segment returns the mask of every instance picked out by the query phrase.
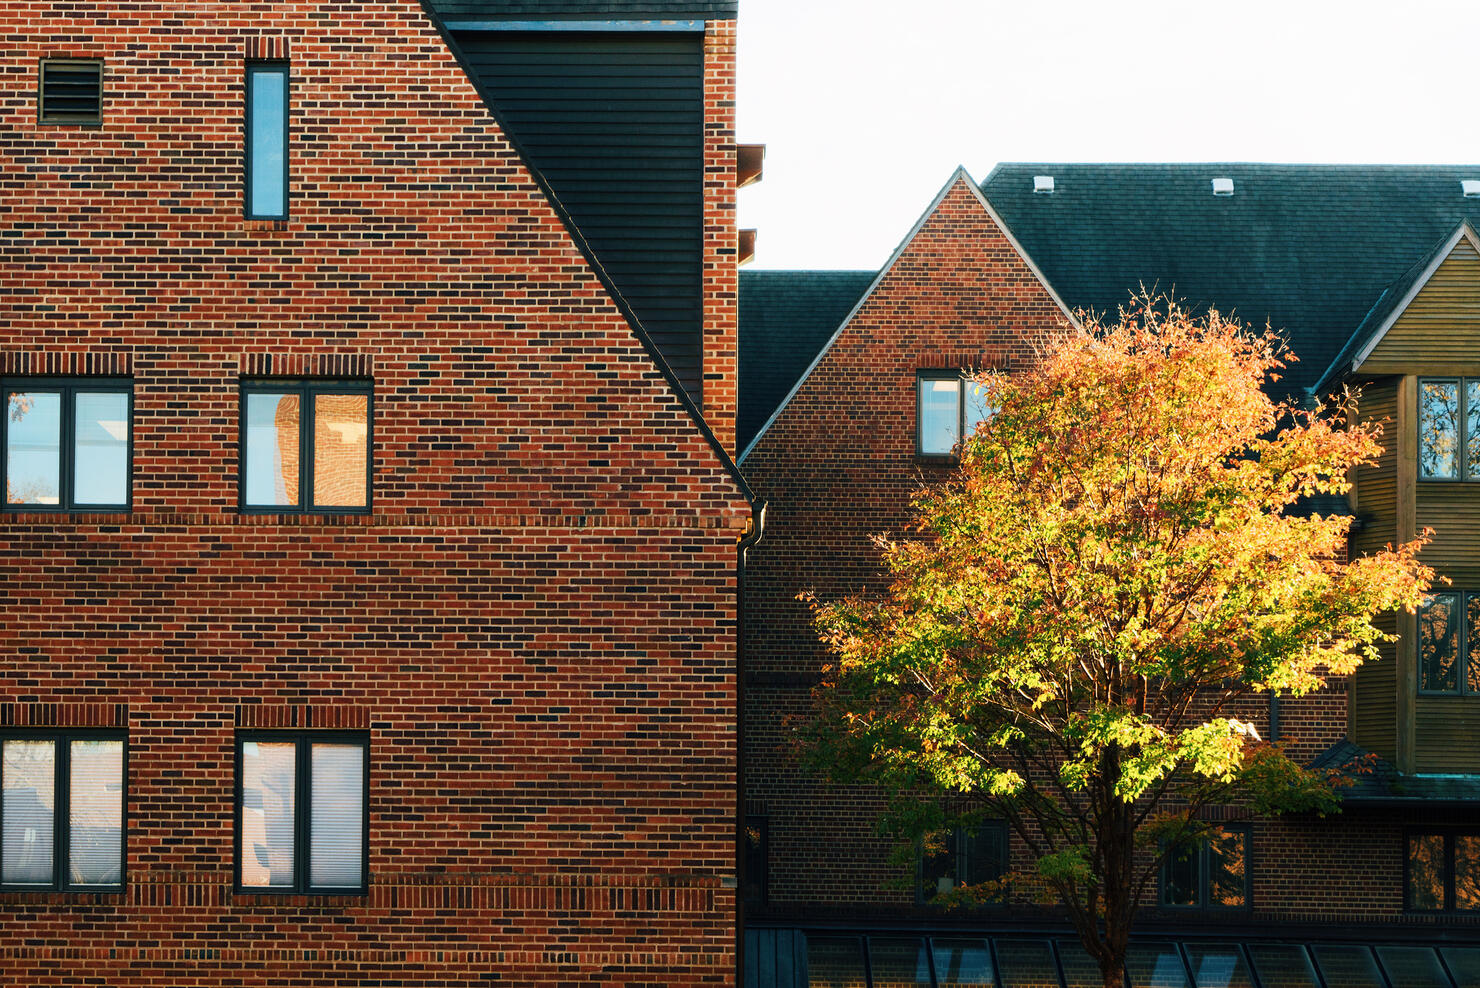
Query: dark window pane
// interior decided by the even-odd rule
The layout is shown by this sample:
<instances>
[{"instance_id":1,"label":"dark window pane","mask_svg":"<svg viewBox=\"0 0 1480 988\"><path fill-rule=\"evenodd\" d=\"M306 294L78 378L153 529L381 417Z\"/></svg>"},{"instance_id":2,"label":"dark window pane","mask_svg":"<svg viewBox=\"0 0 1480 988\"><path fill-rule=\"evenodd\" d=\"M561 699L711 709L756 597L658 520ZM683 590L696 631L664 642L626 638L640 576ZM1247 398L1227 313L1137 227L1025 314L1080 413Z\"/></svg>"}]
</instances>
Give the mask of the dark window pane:
<instances>
[{"instance_id":1,"label":"dark window pane","mask_svg":"<svg viewBox=\"0 0 1480 988\"><path fill-rule=\"evenodd\" d=\"M1455 895L1454 908L1467 911L1480 910L1480 835L1462 834L1454 836L1454 889Z\"/></svg>"},{"instance_id":2,"label":"dark window pane","mask_svg":"<svg viewBox=\"0 0 1480 988\"><path fill-rule=\"evenodd\" d=\"M1452 381L1425 381L1420 384L1419 407L1419 450L1418 454L1419 476L1423 478L1453 479L1459 477L1459 383Z\"/></svg>"},{"instance_id":3,"label":"dark window pane","mask_svg":"<svg viewBox=\"0 0 1480 988\"><path fill-rule=\"evenodd\" d=\"M1103 988L1103 977L1098 962L1090 957L1079 940L1057 940L1056 945L1066 988Z\"/></svg>"},{"instance_id":4,"label":"dark window pane","mask_svg":"<svg viewBox=\"0 0 1480 988\"><path fill-rule=\"evenodd\" d=\"M54 392L10 392L7 397L6 450L6 504L59 506L61 486L61 394Z\"/></svg>"},{"instance_id":5,"label":"dark window pane","mask_svg":"<svg viewBox=\"0 0 1480 988\"><path fill-rule=\"evenodd\" d=\"M1452 988L1449 979L1444 973L1433 948L1422 947L1378 946L1377 952L1392 983L1403 988Z\"/></svg>"},{"instance_id":6,"label":"dark window pane","mask_svg":"<svg viewBox=\"0 0 1480 988\"><path fill-rule=\"evenodd\" d=\"M321 743L311 745L310 800L310 848L309 881L312 886L326 888L359 888L363 881L364 748L358 745Z\"/></svg>"},{"instance_id":7,"label":"dark window pane","mask_svg":"<svg viewBox=\"0 0 1480 988\"><path fill-rule=\"evenodd\" d=\"M1200 847L1198 842L1193 841L1174 848L1168 854L1162 866L1161 881L1161 904L1171 906L1194 906L1198 904L1197 895L1200 859Z\"/></svg>"},{"instance_id":8,"label":"dark window pane","mask_svg":"<svg viewBox=\"0 0 1480 988\"><path fill-rule=\"evenodd\" d=\"M1346 946L1316 945L1311 948L1328 988L1387 988L1370 949L1365 946Z\"/></svg>"},{"instance_id":9,"label":"dark window pane","mask_svg":"<svg viewBox=\"0 0 1480 988\"><path fill-rule=\"evenodd\" d=\"M54 836L56 744L49 740L6 740L0 748L0 816L3 820L3 859L0 863L0 880L7 884L30 885L51 885L54 880Z\"/></svg>"},{"instance_id":10,"label":"dark window pane","mask_svg":"<svg viewBox=\"0 0 1480 988\"><path fill-rule=\"evenodd\" d=\"M1445 838L1438 834L1417 834L1408 836L1407 847L1408 858L1407 891L1408 908L1416 910L1438 910L1444 907Z\"/></svg>"},{"instance_id":11,"label":"dark window pane","mask_svg":"<svg viewBox=\"0 0 1480 988\"><path fill-rule=\"evenodd\" d=\"M1237 945L1227 944L1188 943L1184 945L1196 988L1254 988L1249 969L1242 952Z\"/></svg>"},{"instance_id":12,"label":"dark window pane","mask_svg":"<svg viewBox=\"0 0 1480 988\"><path fill-rule=\"evenodd\" d=\"M854 937L808 936L807 941L808 985L812 988L867 988L865 975L861 939Z\"/></svg>"},{"instance_id":13,"label":"dark window pane","mask_svg":"<svg viewBox=\"0 0 1480 988\"><path fill-rule=\"evenodd\" d=\"M1426 691L1458 691L1459 631L1458 593L1442 593L1428 596L1422 605L1419 614L1420 637L1419 646L1420 688Z\"/></svg>"},{"instance_id":14,"label":"dark window pane","mask_svg":"<svg viewBox=\"0 0 1480 988\"><path fill-rule=\"evenodd\" d=\"M764 904L766 900L767 880L767 858L768 820L764 817L752 816L746 818L743 838L744 842L744 876L745 886L743 891L745 902L749 904Z\"/></svg>"},{"instance_id":15,"label":"dark window pane","mask_svg":"<svg viewBox=\"0 0 1480 988\"><path fill-rule=\"evenodd\" d=\"M342 507L363 507L367 504L366 493L368 446L368 395L314 395L314 482L314 505Z\"/></svg>"},{"instance_id":16,"label":"dark window pane","mask_svg":"<svg viewBox=\"0 0 1480 988\"><path fill-rule=\"evenodd\" d=\"M963 872L959 877L969 885L1000 879L1007 869L1007 835L1005 826L997 822L985 822L974 831L968 831L963 835L962 844L966 859Z\"/></svg>"},{"instance_id":17,"label":"dark window pane","mask_svg":"<svg viewBox=\"0 0 1480 988\"><path fill-rule=\"evenodd\" d=\"M246 451L245 504L252 506L289 506L298 504L300 432L300 395L294 394L250 393L246 395Z\"/></svg>"},{"instance_id":18,"label":"dark window pane","mask_svg":"<svg viewBox=\"0 0 1480 988\"><path fill-rule=\"evenodd\" d=\"M931 940L938 988L953 988L957 986L977 986L981 988L996 988L988 944L985 940L936 938Z\"/></svg>"},{"instance_id":19,"label":"dark window pane","mask_svg":"<svg viewBox=\"0 0 1480 988\"><path fill-rule=\"evenodd\" d=\"M120 505L128 502L129 395L125 393L76 392L75 396L73 488L75 505Z\"/></svg>"},{"instance_id":20,"label":"dark window pane","mask_svg":"<svg viewBox=\"0 0 1480 988\"><path fill-rule=\"evenodd\" d=\"M1440 947L1440 952L1454 979L1459 988L1470 988L1470 986L1480 985L1480 948L1468 947L1447 947Z\"/></svg>"},{"instance_id":21,"label":"dark window pane","mask_svg":"<svg viewBox=\"0 0 1480 988\"><path fill-rule=\"evenodd\" d=\"M1050 946L1049 941L999 939L994 942L1003 988L1061 988Z\"/></svg>"},{"instance_id":22,"label":"dark window pane","mask_svg":"<svg viewBox=\"0 0 1480 988\"><path fill-rule=\"evenodd\" d=\"M1470 692L1480 694L1480 593L1471 593L1466 596L1467 604L1467 629L1468 643L1467 647L1468 659L1466 672L1467 688Z\"/></svg>"},{"instance_id":23,"label":"dark window pane","mask_svg":"<svg viewBox=\"0 0 1480 988\"><path fill-rule=\"evenodd\" d=\"M952 830L928 834L922 839L920 847L920 900L926 902L954 888L956 883L956 835Z\"/></svg>"},{"instance_id":24,"label":"dark window pane","mask_svg":"<svg viewBox=\"0 0 1480 988\"><path fill-rule=\"evenodd\" d=\"M74 740L70 742L69 791L69 882L74 885L107 886L121 884L123 843L123 742L119 740Z\"/></svg>"},{"instance_id":25,"label":"dark window pane","mask_svg":"<svg viewBox=\"0 0 1480 988\"><path fill-rule=\"evenodd\" d=\"M1208 876L1207 905L1219 907L1241 907L1246 905L1247 861L1248 834L1243 831L1229 831L1222 835L1209 837L1207 847Z\"/></svg>"},{"instance_id":26,"label":"dark window pane","mask_svg":"<svg viewBox=\"0 0 1480 988\"><path fill-rule=\"evenodd\" d=\"M919 379L919 451L924 454L950 454L958 440L960 409L960 379L955 377L939 379Z\"/></svg>"},{"instance_id":27,"label":"dark window pane","mask_svg":"<svg viewBox=\"0 0 1480 988\"><path fill-rule=\"evenodd\" d=\"M294 883L294 852L296 744L290 743L244 741L242 745L242 795L240 848L241 884L245 887L291 887Z\"/></svg>"},{"instance_id":28,"label":"dark window pane","mask_svg":"<svg viewBox=\"0 0 1480 988\"><path fill-rule=\"evenodd\" d=\"M1467 410L1466 441L1468 468L1468 476L1472 479L1480 479L1480 381L1466 381L1467 397Z\"/></svg>"},{"instance_id":29,"label":"dark window pane","mask_svg":"<svg viewBox=\"0 0 1480 988\"><path fill-rule=\"evenodd\" d=\"M1168 942L1132 944L1128 949L1127 966L1131 982L1137 988L1188 988L1186 971L1176 945Z\"/></svg>"},{"instance_id":30,"label":"dark window pane","mask_svg":"<svg viewBox=\"0 0 1480 988\"><path fill-rule=\"evenodd\" d=\"M248 212L253 216L278 217L286 215L285 160L287 140L287 73L285 68L252 68L248 73L248 98L251 123L248 152L251 156Z\"/></svg>"},{"instance_id":31,"label":"dark window pane","mask_svg":"<svg viewBox=\"0 0 1480 988\"><path fill-rule=\"evenodd\" d=\"M869 942L870 965L873 988L931 988L930 963L924 939L918 938L870 937Z\"/></svg>"},{"instance_id":32,"label":"dark window pane","mask_svg":"<svg viewBox=\"0 0 1480 988\"><path fill-rule=\"evenodd\" d=\"M1249 944L1249 951L1252 964L1264 988L1320 988L1313 964L1304 947L1296 945L1274 944Z\"/></svg>"}]
</instances>

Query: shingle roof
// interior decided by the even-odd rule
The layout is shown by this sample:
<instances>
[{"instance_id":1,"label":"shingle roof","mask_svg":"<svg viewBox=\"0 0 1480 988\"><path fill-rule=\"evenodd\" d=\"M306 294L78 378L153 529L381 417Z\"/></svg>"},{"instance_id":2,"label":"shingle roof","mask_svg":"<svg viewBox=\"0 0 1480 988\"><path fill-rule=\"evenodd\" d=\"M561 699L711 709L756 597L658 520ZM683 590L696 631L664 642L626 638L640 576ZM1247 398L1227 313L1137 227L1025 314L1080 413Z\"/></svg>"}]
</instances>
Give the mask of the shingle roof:
<instances>
[{"instance_id":1,"label":"shingle roof","mask_svg":"<svg viewBox=\"0 0 1480 988\"><path fill-rule=\"evenodd\" d=\"M738 448L745 449L877 275L871 271L783 271L741 270L739 277L738 369L739 373Z\"/></svg>"},{"instance_id":2,"label":"shingle roof","mask_svg":"<svg viewBox=\"0 0 1480 988\"><path fill-rule=\"evenodd\" d=\"M733 19L737 17L738 0L429 0L429 6L445 20L473 19L488 20L656 20Z\"/></svg>"},{"instance_id":3,"label":"shingle roof","mask_svg":"<svg viewBox=\"0 0 1480 988\"><path fill-rule=\"evenodd\" d=\"M1480 166L1386 166L1243 164L1074 164L1012 163L998 166L982 184L984 193L1052 285L1071 307L1113 313L1141 283L1172 294L1197 310L1212 306L1261 328L1266 322L1286 334L1300 360L1286 375L1292 389L1311 388L1389 289L1463 219L1480 224L1480 200L1461 196L1461 179L1480 178ZM1046 196L1032 192L1034 175L1053 175L1055 192ZM1233 196L1212 195L1212 178L1233 178Z\"/></svg>"},{"instance_id":4,"label":"shingle roof","mask_svg":"<svg viewBox=\"0 0 1480 988\"><path fill-rule=\"evenodd\" d=\"M1311 767L1315 769L1335 769L1351 779L1352 785L1339 790L1343 803L1350 805L1374 805L1393 806L1427 803L1480 803L1480 780L1472 776L1432 775L1403 775L1388 761L1356 745L1348 739L1342 739L1313 760Z\"/></svg>"}]
</instances>

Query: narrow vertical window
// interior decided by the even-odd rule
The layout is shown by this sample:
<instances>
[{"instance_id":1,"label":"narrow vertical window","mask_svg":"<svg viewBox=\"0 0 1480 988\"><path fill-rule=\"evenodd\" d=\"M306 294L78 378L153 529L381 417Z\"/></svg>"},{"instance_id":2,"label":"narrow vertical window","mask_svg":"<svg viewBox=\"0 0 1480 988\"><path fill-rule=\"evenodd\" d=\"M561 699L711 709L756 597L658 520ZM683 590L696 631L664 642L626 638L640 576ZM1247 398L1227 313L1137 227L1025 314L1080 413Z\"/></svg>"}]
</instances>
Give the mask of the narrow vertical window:
<instances>
[{"instance_id":1,"label":"narrow vertical window","mask_svg":"<svg viewBox=\"0 0 1480 988\"><path fill-rule=\"evenodd\" d=\"M1418 470L1420 479L1462 479L1460 468L1463 424L1461 398L1461 382L1454 380L1425 380L1420 382L1418 418Z\"/></svg>"},{"instance_id":2,"label":"narrow vertical window","mask_svg":"<svg viewBox=\"0 0 1480 988\"><path fill-rule=\"evenodd\" d=\"M1465 670L1467 637L1464 633L1465 615L1463 604L1467 595L1456 591L1428 595L1422 602L1419 612L1419 689L1426 693L1460 694L1474 691ZM1469 598L1473 603L1480 595L1470 594Z\"/></svg>"},{"instance_id":3,"label":"narrow vertical window","mask_svg":"<svg viewBox=\"0 0 1480 988\"><path fill-rule=\"evenodd\" d=\"M246 174L247 214L250 218L274 219L286 217L288 192L288 137L289 81L288 66L283 63L252 63L247 66L246 85L247 119Z\"/></svg>"}]
</instances>

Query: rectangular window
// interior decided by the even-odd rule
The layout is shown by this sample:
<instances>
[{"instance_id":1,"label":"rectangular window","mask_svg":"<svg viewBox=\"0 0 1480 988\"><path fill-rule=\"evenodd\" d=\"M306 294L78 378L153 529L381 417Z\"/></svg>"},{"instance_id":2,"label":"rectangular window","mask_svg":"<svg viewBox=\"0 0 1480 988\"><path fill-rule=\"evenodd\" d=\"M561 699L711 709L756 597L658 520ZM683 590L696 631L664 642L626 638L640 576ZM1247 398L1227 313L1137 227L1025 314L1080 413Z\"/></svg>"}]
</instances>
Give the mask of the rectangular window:
<instances>
[{"instance_id":1,"label":"rectangular window","mask_svg":"<svg viewBox=\"0 0 1480 988\"><path fill-rule=\"evenodd\" d=\"M125 737L122 732L94 731L30 731L0 733L0 887L16 890L119 891L124 884Z\"/></svg>"},{"instance_id":2,"label":"rectangular window","mask_svg":"<svg viewBox=\"0 0 1480 988\"><path fill-rule=\"evenodd\" d=\"M1405 879L1405 907L1411 911L1451 911L1472 912L1480 910L1480 831L1436 831L1411 831L1407 836Z\"/></svg>"},{"instance_id":3,"label":"rectangular window","mask_svg":"<svg viewBox=\"0 0 1480 988\"><path fill-rule=\"evenodd\" d=\"M1421 480L1480 480L1480 379L1426 379L1420 381L1418 427L1418 473Z\"/></svg>"},{"instance_id":4,"label":"rectangular window","mask_svg":"<svg viewBox=\"0 0 1480 988\"><path fill-rule=\"evenodd\" d=\"M38 86L38 122L42 124L70 124L101 125L103 61L94 59L47 59L40 62Z\"/></svg>"},{"instance_id":5,"label":"rectangular window","mask_svg":"<svg viewBox=\"0 0 1480 988\"><path fill-rule=\"evenodd\" d=\"M1480 593L1453 591L1428 595L1419 610L1419 690L1425 694L1459 695L1480 694Z\"/></svg>"},{"instance_id":6,"label":"rectangular window","mask_svg":"<svg viewBox=\"0 0 1480 988\"><path fill-rule=\"evenodd\" d=\"M917 373L917 434L916 453L921 456L953 456L963 436L971 436L981 422L991 417L993 410L989 406L984 386L955 370L922 370Z\"/></svg>"},{"instance_id":7,"label":"rectangular window","mask_svg":"<svg viewBox=\"0 0 1480 988\"><path fill-rule=\"evenodd\" d=\"M1249 829L1244 826L1228 826L1169 853L1163 861L1160 879L1160 905L1172 907L1222 909L1244 908L1249 905Z\"/></svg>"},{"instance_id":8,"label":"rectangular window","mask_svg":"<svg viewBox=\"0 0 1480 988\"><path fill-rule=\"evenodd\" d=\"M363 893L367 888L368 831L369 740L367 735L318 732L263 732L237 735L237 886L243 892Z\"/></svg>"},{"instance_id":9,"label":"rectangular window","mask_svg":"<svg viewBox=\"0 0 1480 988\"><path fill-rule=\"evenodd\" d=\"M918 862L917 903L926 903L961 886L972 886L1001 878L1008 870L1008 835L1005 820L988 820L969 828L963 827L933 835L920 844Z\"/></svg>"},{"instance_id":10,"label":"rectangular window","mask_svg":"<svg viewBox=\"0 0 1480 988\"><path fill-rule=\"evenodd\" d=\"M242 467L241 506L244 511L297 512L367 512L370 506L371 384L366 382L311 381L243 381L241 397L241 433Z\"/></svg>"},{"instance_id":11,"label":"rectangular window","mask_svg":"<svg viewBox=\"0 0 1480 988\"><path fill-rule=\"evenodd\" d=\"M0 426L4 448L3 471L6 508L14 510L128 511L131 501L131 439L132 389L129 382L117 380L14 378L3 381L6 411Z\"/></svg>"},{"instance_id":12,"label":"rectangular window","mask_svg":"<svg viewBox=\"0 0 1480 988\"><path fill-rule=\"evenodd\" d=\"M763 906L767 900L768 819L764 816L749 815L745 817L743 853L744 870L743 901L750 906Z\"/></svg>"},{"instance_id":13,"label":"rectangular window","mask_svg":"<svg viewBox=\"0 0 1480 988\"><path fill-rule=\"evenodd\" d=\"M246 74L246 189L248 218L278 219L287 217L288 189L288 161L289 73L287 64L278 62L248 63Z\"/></svg>"}]
</instances>

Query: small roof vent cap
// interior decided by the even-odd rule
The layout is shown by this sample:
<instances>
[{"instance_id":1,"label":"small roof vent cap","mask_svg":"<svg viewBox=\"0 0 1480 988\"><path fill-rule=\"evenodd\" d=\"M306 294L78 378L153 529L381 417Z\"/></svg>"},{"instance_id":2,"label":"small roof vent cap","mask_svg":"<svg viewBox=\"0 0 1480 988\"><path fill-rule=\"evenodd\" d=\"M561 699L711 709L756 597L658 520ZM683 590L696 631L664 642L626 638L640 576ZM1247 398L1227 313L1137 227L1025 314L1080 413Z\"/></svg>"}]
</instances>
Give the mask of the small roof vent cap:
<instances>
[{"instance_id":1,"label":"small roof vent cap","mask_svg":"<svg viewBox=\"0 0 1480 988\"><path fill-rule=\"evenodd\" d=\"M1467 179L1461 181L1463 198L1480 198L1480 179Z\"/></svg>"},{"instance_id":2,"label":"small roof vent cap","mask_svg":"<svg viewBox=\"0 0 1480 988\"><path fill-rule=\"evenodd\" d=\"M1033 188L1034 194L1046 195L1055 193L1055 180L1053 176L1049 175L1035 175L1033 178Z\"/></svg>"},{"instance_id":3,"label":"small roof vent cap","mask_svg":"<svg viewBox=\"0 0 1480 988\"><path fill-rule=\"evenodd\" d=\"M1224 177L1211 179L1212 192L1216 196L1230 196L1234 195L1234 182L1232 178Z\"/></svg>"}]
</instances>

